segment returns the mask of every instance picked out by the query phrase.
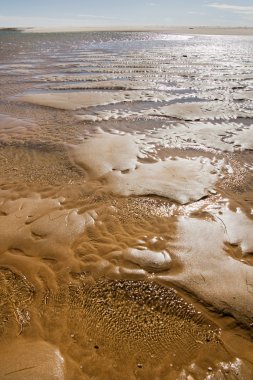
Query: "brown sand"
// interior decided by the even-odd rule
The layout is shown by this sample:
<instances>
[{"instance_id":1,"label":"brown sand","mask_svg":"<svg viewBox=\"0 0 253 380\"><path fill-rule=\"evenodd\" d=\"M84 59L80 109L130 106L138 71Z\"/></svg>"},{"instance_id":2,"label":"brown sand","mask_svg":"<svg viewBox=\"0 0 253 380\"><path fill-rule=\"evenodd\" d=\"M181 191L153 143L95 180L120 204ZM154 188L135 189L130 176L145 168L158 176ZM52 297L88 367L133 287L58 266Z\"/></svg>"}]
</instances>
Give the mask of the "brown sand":
<instances>
[{"instance_id":1,"label":"brown sand","mask_svg":"<svg viewBox=\"0 0 253 380\"><path fill-rule=\"evenodd\" d=\"M108 91L86 91L58 94L47 92L20 96L21 79L14 66L15 75L8 94L1 97L0 146L0 379L24 379L111 380L138 379L185 380L234 379L249 380L253 379L252 308L253 271L252 208L253 164L251 111L248 103L238 104L239 99L250 103L250 93L236 91L227 102L211 99L196 103L185 102L162 105L156 102L169 102L176 96L152 91ZM128 107L125 111L126 119L132 114L143 119L144 128L137 119L130 122L132 129L116 120L114 124L108 115L116 114L112 107L121 103ZM141 56L139 69L142 74L147 70ZM84 122L89 113L94 117L88 124ZM149 76L158 75L151 66ZM222 121L211 124L216 115ZM140 111L134 103L142 103ZM132 67L122 71L132 73ZM160 128L152 129L157 121ZM105 59L94 52L94 57ZM104 114L100 121L95 116ZM99 125L106 131L96 130Z\"/></svg>"},{"instance_id":2,"label":"brown sand","mask_svg":"<svg viewBox=\"0 0 253 380\"><path fill-rule=\"evenodd\" d=\"M252 367L240 360L235 366L221 341L219 329L192 306L183 300L173 289L161 287L152 283L131 281L114 281L100 280L95 283L93 279L82 275L78 278L73 278L72 284L67 286L62 283L54 293L49 292L35 295L33 286L20 277L7 270L1 270L3 313L8 319L2 327L5 338L9 331L13 337L16 332L36 337L39 325L43 326L44 337L50 340L50 345L38 342L30 343L23 338L13 342L17 350L22 349L22 355L17 351L18 362L15 355L10 355L9 351L5 351L8 367L3 363L0 368L3 376L12 375L14 380L18 372L31 378L43 379L52 376L57 379L64 379L64 372L68 369L74 378L88 378L95 375L99 379L135 378L136 376L141 379L156 377L173 379L182 373L202 375L208 372L218 376L226 373L235 376L238 370L243 374L251 375ZM55 343L63 354L68 351L68 356L64 362L60 353L53 348ZM36 354L32 361L25 352L36 348ZM208 351L209 361L203 362L204 353ZM18 316L13 313L13 304L19 312ZM78 356L80 367L73 365ZM41 313L36 315L36 310L39 306ZM213 367L214 359L218 360L217 365ZM124 360L124 372L122 372L122 360ZM97 369L92 366L96 363ZM206 369L212 365L212 369ZM165 376L169 371L169 377Z\"/></svg>"}]
</instances>

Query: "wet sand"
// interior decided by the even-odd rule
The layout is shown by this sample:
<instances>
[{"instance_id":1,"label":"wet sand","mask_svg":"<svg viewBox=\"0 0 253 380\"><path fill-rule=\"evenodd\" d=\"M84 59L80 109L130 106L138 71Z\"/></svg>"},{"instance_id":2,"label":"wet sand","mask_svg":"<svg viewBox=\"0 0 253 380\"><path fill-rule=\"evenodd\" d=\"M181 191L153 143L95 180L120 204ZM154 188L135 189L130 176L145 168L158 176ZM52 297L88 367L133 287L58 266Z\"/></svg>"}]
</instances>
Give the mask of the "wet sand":
<instances>
[{"instance_id":1,"label":"wet sand","mask_svg":"<svg viewBox=\"0 0 253 380\"><path fill-rule=\"evenodd\" d=\"M253 312L253 217L253 131L251 39L213 40L211 36L188 39L157 40L155 35L152 44L144 41L142 33L129 42L129 35L89 35L83 40L83 34L53 37L17 33L16 38L7 35L0 60L0 330L0 379L88 379L158 379L171 380L238 379L251 380L253 376L252 316ZM206 41L213 49L205 50Z\"/></svg>"}]
</instances>

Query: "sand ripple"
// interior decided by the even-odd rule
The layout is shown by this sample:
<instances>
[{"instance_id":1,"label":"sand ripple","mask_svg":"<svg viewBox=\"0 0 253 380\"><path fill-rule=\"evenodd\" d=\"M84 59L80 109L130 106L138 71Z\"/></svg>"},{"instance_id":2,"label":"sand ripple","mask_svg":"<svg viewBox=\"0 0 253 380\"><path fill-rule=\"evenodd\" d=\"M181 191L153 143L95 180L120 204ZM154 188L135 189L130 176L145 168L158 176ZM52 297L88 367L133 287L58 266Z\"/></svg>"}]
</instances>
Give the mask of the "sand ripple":
<instances>
[{"instance_id":1,"label":"sand ripple","mask_svg":"<svg viewBox=\"0 0 253 380\"><path fill-rule=\"evenodd\" d=\"M72 367L72 375L76 378L95 375L98 379L103 379L105 374L112 379L117 379L119 375L124 379L137 377L144 379L149 374L164 379L169 370L171 378L179 376L182 371L187 374L191 365L197 373L203 371L212 375L230 373L232 377L236 370L230 363L231 357L226 351L220 338L220 333L216 326L190 305L172 289L159 286L151 283L131 281L114 281L100 280L95 283L82 274L79 285L60 286L58 292L33 298L33 287L23 279L9 271L2 271L1 276L3 294L2 301L4 314L8 316L8 321L3 327L2 333L7 333L7 326L13 323L13 328L33 331L35 322L44 325L44 335L49 335L52 344L57 343L63 351L68 347L69 356L66 362L67 370L73 356L79 351L80 367ZM25 353L35 347L39 350L35 353L34 363L40 359L40 355L47 356L47 363L43 369L44 376L50 371L52 358L54 362L55 378L63 379L63 362L61 354L48 345L42 343L32 344L23 341L23 356L18 357L21 364L30 363ZM250 374L251 368L238 359L236 369L239 373L246 370ZM34 312L33 303L43 302L40 307L43 318ZM22 313L17 321L13 311L13 304L16 311L22 304ZM0 368L5 374L12 359L6 354L7 363ZM100 372L86 364L94 361L99 365ZM209 360L203 363L202 358L205 352L209 352ZM128 374L122 373L121 361L124 357L124 367ZM36 364L34 369L27 369L28 373L36 374ZM59 328L63 323L71 334ZM25 324L21 315L27 316ZM214 365L214 358L219 360Z\"/></svg>"},{"instance_id":2,"label":"sand ripple","mask_svg":"<svg viewBox=\"0 0 253 380\"><path fill-rule=\"evenodd\" d=\"M197 36L169 36L163 33L96 33L23 36L20 32L0 32L0 321L0 378L25 379L139 380L154 379L168 380L253 379L253 353L250 332L252 325L253 259L252 220L253 205L252 124L252 40L248 38Z\"/></svg>"}]
</instances>

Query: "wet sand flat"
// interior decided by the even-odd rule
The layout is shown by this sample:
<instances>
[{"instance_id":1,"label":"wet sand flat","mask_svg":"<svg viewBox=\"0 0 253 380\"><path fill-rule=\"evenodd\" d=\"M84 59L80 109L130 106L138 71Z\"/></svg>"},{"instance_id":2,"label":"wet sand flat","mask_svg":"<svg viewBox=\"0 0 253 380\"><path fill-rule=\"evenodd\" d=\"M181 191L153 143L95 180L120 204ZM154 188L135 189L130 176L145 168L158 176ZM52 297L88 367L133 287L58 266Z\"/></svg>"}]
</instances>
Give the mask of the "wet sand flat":
<instances>
[{"instance_id":1,"label":"wet sand flat","mask_svg":"<svg viewBox=\"0 0 253 380\"><path fill-rule=\"evenodd\" d=\"M252 63L253 41L249 29L238 30L199 28L188 30L183 29L128 31L79 31L54 35L0 30L0 345L0 379L20 380L24 379L111 380L138 379L185 380L234 379L251 380L253 376L253 344L252 340L253 308L253 108L252 97L253 75Z\"/></svg>"},{"instance_id":2,"label":"wet sand flat","mask_svg":"<svg viewBox=\"0 0 253 380\"><path fill-rule=\"evenodd\" d=\"M167 34L173 34L171 35L180 34L189 34L212 35L234 35L238 36L243 35L253 35L253 28L247 27L197 27L162 27L158 28L154 27L134 27L94 27L64 28L37 28L30 28L24 29L24 32L29 33L39 33L44 32L48 33L57 32L88 32L92 31L96 32L103 31L101 32L111 31L120 32L118 31L127 32L156 32L160 33L164 32Z\"/></svg>"}]
</instances>

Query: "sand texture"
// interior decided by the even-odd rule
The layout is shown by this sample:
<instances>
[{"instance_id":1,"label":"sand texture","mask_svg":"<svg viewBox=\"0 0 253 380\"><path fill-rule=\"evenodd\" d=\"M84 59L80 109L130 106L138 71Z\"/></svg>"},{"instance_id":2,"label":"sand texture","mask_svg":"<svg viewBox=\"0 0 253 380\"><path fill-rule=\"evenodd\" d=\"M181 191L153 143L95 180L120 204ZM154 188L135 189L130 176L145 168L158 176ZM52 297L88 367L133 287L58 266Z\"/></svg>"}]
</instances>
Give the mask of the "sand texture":
<instances>
[{"instance_id":1,"label":"sand texture","mask_svg":"<svg viewBox=\"0 0 253 380\"><path fill-rule=\"evenodd\" d=\"M253 150L253 143L252 139L253 133L253 124L245 125L238 123L228 123L224 122L220 124L205 123L199 122L193 122L189 123L172 125L166 128L158 129L147 134L145 139L149 141L151 147L159 144L162 147L171 146L182 149L183 148L189 147L197 149L210 148L217 151L220 150L226 152L231 152L249 150ZM149 151L153 151L150 147ZM146 147L143 148L147 151Z\"/></svg>"},{"instance_id":2,"label":"sand texture","mask_svg":"<svg viewBox=\"0 0 253 380\"><path fill-rule=\"evenodd\" d=\"M158 162L150 164L143 164L138 161L138 157L142 156L138 146L130 136L111 136L108 134L100 134L99 136L76 147L72 147L71 152L72 159L80 166L86 169L91 178L98 179L100 178L108 191L126 196L133 195L156 195L166 197L183 204L192 201L200 199L208 194L208 191L212 189L217 179L215 167L210 163L208 159L204 160L198 159L192 160L188 160L180 158ZM96 149L96 155L91 163L90 158Z\"/></svg>"},{"instance_id":3,"label":"sand texture","mask_svg":"<svg viewBox=\"0 0 253 380\"><path fill-rule=\"evenodd\" d=\"M253 345L252 341L253 291L253 123L252 87L253 83L252 28L203 28L175 28L147 31L91 31L71 33L34 34L9 31L2 33L0 61L0 379L26 380L253 380Z\"/></svg>"},{"instance_id":4,"label":"sand texture","mask_svg":"<svg viewBox=\"0 0 253 380\"><path fill-rule=\"evenodd\" d=\"M157 101L170 100L169 96L158 93L152 92L133 91L129 92L125 91L117 92L75 92L73 91L69 93L56 93L38 94L26 95L18 97L18 100L35 104L66 110L76 110L81 108L85 108L125 102L137 101Z\"/></svg>"},{"instance_id":5,"label":"sand texture","mask_svg":"<svg viewBox=\"0 0 253 380\"><path fill-rule=\"evenodd\" d=\"M62 380L65 378L64 371L64 360L59 351L59 350L48 344L43 341L33 342L22 342L13 340L15 341L6 349L6 347L4 348L4 352L1 357L0 374L2 378L6 377L13 380L17 379L24 380L32 379L45 380L49 379Z\"/></svg>"}]
</instances>

